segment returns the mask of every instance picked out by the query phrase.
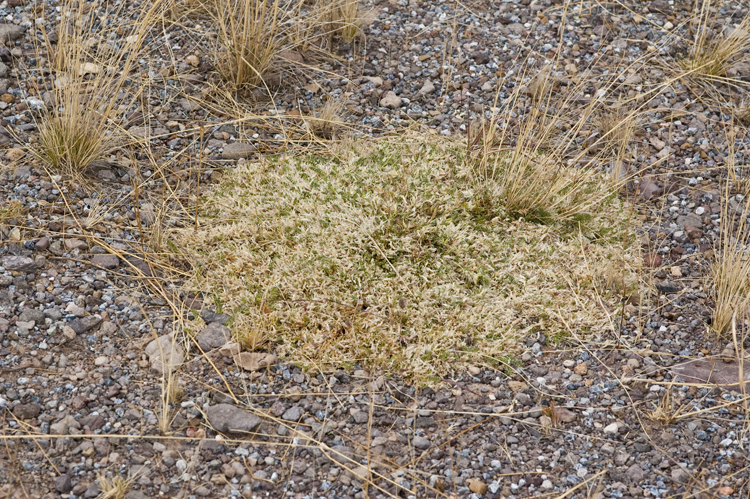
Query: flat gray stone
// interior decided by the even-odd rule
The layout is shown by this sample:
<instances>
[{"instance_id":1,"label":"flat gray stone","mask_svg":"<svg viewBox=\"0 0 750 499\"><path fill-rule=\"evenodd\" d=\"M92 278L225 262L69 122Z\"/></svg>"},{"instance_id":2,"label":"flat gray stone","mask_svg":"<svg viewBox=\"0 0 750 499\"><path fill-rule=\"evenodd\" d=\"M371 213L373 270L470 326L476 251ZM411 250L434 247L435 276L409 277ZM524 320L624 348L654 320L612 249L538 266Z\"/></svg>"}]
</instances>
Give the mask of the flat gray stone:
<instances>
[{"instance_id":1,"label":"flat gray stone","mask_svg":"<svg viewBox=\"0 0 750 499\"><path fill-rule=\"evenodd\" d=\"M683 226L683 227L688 226L693 227L699 229L703 229L703 222L700 216L694 213L688 213L690 214L679 216L677 218L677 224Z\"/></svg>"},{"instance_id":2,"label":"flat gray stone","mask_svg":"<svg viewBox=\"0 0 750 499\"><path fill-rule=\"evenodd\" d=\"M73 319L70 323L70 327L78 334L82 334L94 328L101 323L102 319L99 315L95 315L91 316L85 316L87 317Z\"/></svg>"},{"instance_id":3,"label":"flat gray stone","mask_svg":"<svg viewBox=\"0 0 750 499\"><path fill-rule=\"evenodd\" d=\"M739 388L740 381L739 374L739 363L736 361L726 362L722 359L704 358L695 358L671 367L672 377L679 376L682 382L712 385L717 385L725 388L732 389ZM744 382L750 387L750 361L743 361L743 374Z\"/></svg>"},{"instance_id":4,"label":"flat gray stone","mask_svg":"<svg viewBox=\"0 0 750 499\"><path fill-rule=\"evenodd\" d=\"M185 358L184 352L178 342L174 340L172 334L164 335L150 342L146 347L145 351L150 360L152 369L162 374L167 374L175 369L184 362Z\"/></svg>"},{"instance_id":5,"label":"flat gray stone","mask_svg":"<svg viewBox=\"0 0 750 499\"><path fill-rule=\"evenodd\" d=\"M196 340L203 351L207 351L224 346L231 338L231 333L229 328L217 322L212 322L200 331L196 337Z\"/></svg>"},{"instance_id":6,"label":"flat gray stone","mask_svg":"<svg viewBox=\"0 0 750 499\"><path fill-rule=\"evenodd\" d=\"M300 407L296 405L290 408L283 413L282 419L289 421L298 421L302 415L302 411Z\"/></svg>"},{"instance_id":7,"label":"flat gray stone","mask_svg":"<svg viewBox=\"0 0 750 499\"><path fill-rule=\"evenodd\" d=\"M32 272L36 270L36 265L33 259L28 257L20 256L4 256L2 259L2 265L5 269L9 271L28 272Z\"/></svg>"},{"instance_id":8,"label":"flat gray stone","mask_svg":"<svg viewBox=\"0 0 750 499\"><path fill-rule=\"evenodd\" d=\"M101 267L105 269L112 269L116 268L119 264L119 259L116 255L108 254L97 254L91 258L90 262L94 265Z\"/></svg>"},{"instance_id":9,"label":"flat gray stone","mask_svg":"<svg viewBox=\"0 0 750 499\"><path fill-rule=\"evenodd\" d=\"M248 159L256 150L255 146L246 143L238 142L234 142L229 144L228 144L223 148L222 157L224 159L234 160L241 159Z\"/></svg>"},{"instance_id":10,"label":"flat gray stone","mask_svg":"<svg viewBox=\"0 0 750 499\"><path fill-rule=\"evenodd\" d=\"M38 309L32 308L26 308L19 314L18 321L25 322L33 322L37 325L43 324L45 320L44 312Z\"/></svg>"},{"instance_id":11,"label":"flat gray stone","mask_svg":"<svg viewBox=\"0 0 750 499\"><path fill-rule=\"evenodd\" d=\"M640 483L643 479L644 473L639 464L635 463L626 470L626 474L634 484Z\"/></svg>"},{"instance_id":12,"label":"flat gray stone","mask_svg":"<svg viewBox=\"0 0 750 499\"><path fill-rule=\"evenodd\" d=\"M415 448L422 450L424 450L429 449L432 445L430 441L426 438L421 436L415 436L412 442Z\"/></svg>"},{"instance_id":13,"label":"flat gray stone","mask_svg":"<svg viewBox=\"0 0 750 499\"><path fill-rule=\"evenodd\" d=\"M6 23L0 23L0 41L5 42L9 42L14 41L19 39L23 36L25 32L24 28L18 25Z\"/></svg>"},{"instance_id":14,"label":"flat gray stone","mask_svg":"<svg viewBox=\"0 0 750 499\"><path fill-rule=\"evenodd\" d=\"M55 478L54 481L54 486L56 491L62 494L67 493L72 489L72 485L70 476L66 473Z\"/></svg>"},{"instance_id":15,"label":"flat gray stone","mask_svg":"<svg viewBox=\"0 0 750 499\"><path fill-rule=\"evenodd\" d=\"M236 433L251 432L257 428L261 422L260 418L256 415L230 404L217 404L206 409L206 413L208 420L212 427L218 431L225 433Z\"/></svg>"}]
</instances>

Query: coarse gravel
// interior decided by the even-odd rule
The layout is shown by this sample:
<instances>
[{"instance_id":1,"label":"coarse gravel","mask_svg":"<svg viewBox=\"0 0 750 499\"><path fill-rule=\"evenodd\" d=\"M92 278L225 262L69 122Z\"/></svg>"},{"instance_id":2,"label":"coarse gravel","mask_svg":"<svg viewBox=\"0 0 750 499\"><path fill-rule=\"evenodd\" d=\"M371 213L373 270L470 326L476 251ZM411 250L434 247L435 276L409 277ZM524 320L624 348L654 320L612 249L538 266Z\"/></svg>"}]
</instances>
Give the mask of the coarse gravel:
<instances>
[{"instance_id":1,"label":"coarse gravel","mask_svg":"<svg viewBox=\"0 0 750 499\"><path fill-rule=\"evenodd\" d=\"M619 337L555 341L538 332L525 340L519 363L503 372L479 366L452 376L433 388L409 386L398 377L354 367L333 372L303 372L292 359L245 358L256 370L237 368L228 339L227 319L204 297L156 294L152 282L165 274L149 262L139 237L159 222L156 205L165 185L144 162L137 166L117 155L93 166L94 182L72 182L45 170L27 151L37 134L27 68L34 66L35 6L22 0L1 3L0 94L2 162L0 202L19 201L26 214L3 221L0 251L0 497L95 498L101 494L99 475L128 479L128 499L151 497L461 497L616 497L745 497L748 492L746 413L740 386L715 386L716 375L736 384L738 365L726 357L726 343L707 333L713 306L708 269L719 237L727 127L737 126L733 144L741 165L750 151L745 129L730 121L727 109L680 79L657 91L684 50L693 3L658 0L646 3L570 4L523 0L511 2L376 1L362 5L376 14L360 43L337 46L338 63L324 62L316 70L289 65L272 99L254 103L258 115L289 115L278 123L293 124L322 106L322 95L343 101L350 133L378 137L410 126L427 135L458 136L511 94L504 77L522 73L524 60L531 75L557 54L564 63L556 77L560 86L590 77L589 98L615 80L619 96L645 105L626 166L636 175L629 186L640 230L649 300L623 303ZM204 101L215 75L205 40L190 35L202 20L171 28L175 74L159 70L173 63L155 40L141 69L156 101L151 117L133 116L122 125L134 136L150 134L166 160L196 139L188 130L193 122L215 123L202 148L221 167L283 146L276 129L228 123ZM206 323L193 344L183 343L175 313ZM720 22L737 23L749 12L745 3L721 6ZM163 421L162 400L165 378L178 388L167 422ZM745 86L750 66L742 61L727 72ZM222 174L209 164L202 176L208 189ZM675 422L659 421L658 408L680 409ZM187 171L176 170L170 179L193 188ZM731 192L733 206L742 206L742 193ZM142 192L134 193L133 179L142 178ZM741 97L742 87L724 91Z\"/></svg>"}]
</instances>

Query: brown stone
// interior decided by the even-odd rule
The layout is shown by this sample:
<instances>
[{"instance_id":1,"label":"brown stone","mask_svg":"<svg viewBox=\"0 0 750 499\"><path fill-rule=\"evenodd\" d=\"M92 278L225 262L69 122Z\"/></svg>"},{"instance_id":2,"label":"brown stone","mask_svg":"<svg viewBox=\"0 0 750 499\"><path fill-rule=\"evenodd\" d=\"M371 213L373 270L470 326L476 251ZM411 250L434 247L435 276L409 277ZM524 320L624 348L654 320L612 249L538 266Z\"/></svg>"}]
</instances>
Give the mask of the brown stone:
<instances>
[{"instance_id":1,"label":"brown stone","mask_svg":"<svg viewBox=\"0 0 750 499\"><path fill-rule=\"evenodd\" d=\"M644 256L644 263L645 267L656 268L662 265L662 259L658 254L654 253L649 253Z\"/></svg>"}]
</instances>

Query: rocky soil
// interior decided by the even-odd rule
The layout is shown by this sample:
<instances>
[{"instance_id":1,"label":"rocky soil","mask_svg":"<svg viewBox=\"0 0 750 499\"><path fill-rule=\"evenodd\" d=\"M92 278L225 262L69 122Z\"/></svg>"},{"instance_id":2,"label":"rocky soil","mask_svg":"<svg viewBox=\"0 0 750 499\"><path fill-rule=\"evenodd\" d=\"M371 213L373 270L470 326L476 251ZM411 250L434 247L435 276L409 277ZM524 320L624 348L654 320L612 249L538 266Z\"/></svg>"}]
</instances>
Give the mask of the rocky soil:
<instances>
[{"instance_id":1,"label":"rocky soil","mask_svg":"<svg viewBox=\"0 0 750 499\"><path fill-rule=\"evenodd\" d=\"M2 115L0 193L4 213L0 267L0 497L93 498L103 494L101 477L126 479L129 499L152 497L545 497L745 497L748 493L746 409L733 350L706 332L712 305L708 273L721 213L727 129L735 128L735 148L741 161L750 152L745 132L709 94L679 80L657 91L688 44L684 40L693 5L677 1L567 5L544 1L454 3L439 1L377 1L364 4L376 14L360 44L337 46L340 63L323 63L315 70L290 65L278 80L273 102L254 94L257 113L291 115L281 123L293 127L322 106L322 95L343 101L352 132L379 136L409 125L427 134L457 135L512 90L502 77L520 71L519 59L533 69L559 54L564 69L557 77L561 86L591 77L588 99L607 83L617 81L616 95L646 105L627 165L634 173L651 164L631 183L644 250L644 300L624 304L618 336L551 343L542 333L527 339L519 364L503 372L477 367L454 375L434 389L409 386L396 377L355 367L335 372L302 372L292 361L267 354L240 358L228 343L227 318L201 297L170 294L154 283L166 275L140 246L141 236L163 221L155 209L166 185L148 169L115 156L90 172L98 181L72 182L47 171L28 153L36 135L35 108L49 104L32 96L28 67L34 67L37 7L22 0L1 3L0 106ZM122 125L135 136L149 134L165 163L195 138L191 123L213 123L204 145L216 164L202 173L206 184L219 179L221 166L282 146L278 128L230 124L205 103L214 74L207 46L188 31L197 24L171 28L175 69L159 43L141 70L151 86L151 115L133 115ZM180 318L198 322L191 309L206 323L195 344L181 343ZM738 23L749 10L734 3L719 12L720 23ZM166 183L190 190L190 173L175 168ZM740 62L727 70L740 83L750 77L750 66ZM722 93L742 99L740 84ZM164 392L175 401L164 416ZM744 198L732 191L735 206Z\"/></svg>"}]
</instances>

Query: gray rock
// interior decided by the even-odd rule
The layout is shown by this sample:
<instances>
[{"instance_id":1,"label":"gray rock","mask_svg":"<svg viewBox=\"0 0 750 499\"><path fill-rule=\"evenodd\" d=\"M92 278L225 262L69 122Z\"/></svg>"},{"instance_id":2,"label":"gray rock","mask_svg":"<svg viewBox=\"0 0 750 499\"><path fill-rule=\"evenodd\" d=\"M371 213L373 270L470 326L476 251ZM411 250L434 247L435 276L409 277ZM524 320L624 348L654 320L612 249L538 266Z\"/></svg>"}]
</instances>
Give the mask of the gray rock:
<instances>
[{"instance_id":1,"label":"gray rock","mask_svg":"<svg viewBox=\"0 0 750 499\"><path fill-rule=\"evenodd\" d=\"M423 450L429 449L432 445L430 441L426 438L421 436L415 436L412 442L414 447L418 449Z\"/></svg>"},{"instance_id":2,"label":"gray rock","mask_svg":"<svg viewBox=\"0 0 750 499\"><path fill-rule=\"evenodd\" d=\"M207 351L224 346L231 338L231 333L228 327L225 326L216 322L212 322L202 329L196 337L196 340L203 351Z\"/></svg>"},{"instance_id":3,"label":"gray rock","mask_svg":"<svg viewBox=\"0 0 750 499\"><path fill-rule=\"evenodd\" d=\"M675 482L680 483L688 483L691 479L691 474L679 466L675 466L671 471L671 477Z\"/></svg>"},{"instance_id":4,"label":"gray rock","mask_svg":"<svg viewBox=\"0 0 750 499\"><path fill-rule=\"evenodd\" d=\"M299 406L295 405L290 408L283 413L282 419L289 421L298 421L302 415L302 411Z\"/></svg>"},{"instance_id":5,"label":"gray rock","mask_svg":"<svg viewBox=\"0 0 750 499\"><path fill-rule=\"evenodd\" d=\"M19 404L13 407L12 411L15 416L20 419L25 420L32 419L38 416L41 411L41 406L38 404L31 403L27 404Z\"/></svg>"},{"instance_id":6,"label":"gray rock","mask_svg":"<svg viewBox=\"0 0 750 499\"><path fill-rule=\"evenodd\" d=\"M183 351L178 342L174 339L173 335L164 335L150 342L146 347L145 351L150 360L152 369L162 374L166 374L175 369L184 362L185 356Z\"/></svg>"},{"instance_id":7,"label":"gray rock","mask_svg":"<svg viewBox=\"0 0 750 499\"><path fill-rule=\"evenodd\" d=\"M677 224L683 226L683 227L688 226L693 227L697 229L703 229L703 223L701 217L693 213L689 213L689 214L677 217Z\"/></svg>"},{"instance_id":8,"label":"gray rock","mask_svg":"<svg viewBox=\"0 0 750 499\"><path fill-rule=\"evenodd\" d=\"M82 334L96 327L100 322L101 324L102 318L98 315L93 315L80 318L76 318L70 322L70 327L78 334Z\"/></svg>"},{"instance_id":9,"label":"gray rock","mask_svg":"<svg viewBox=\"0 0 750 499\"><path fill-rule=\"evenodd\" d=\"M37 325L44 324L45 316L44 312L38 309L30 308L25 308L19 315L18 321L27 322L33 322Z\"/></svg>"},{"instance_id":10,"label":"gray rock","mask_svg":"<svg viewBox=\"0 0 750 499\"><path fill-rule=\"evenodd\" d=\"M149 497L139 491L129 491L124 497L124 499L149 499Z\"/></svg>"},{"instance_id":11,"label":"gray rock","mask_svg":"<svg viewBox=\"0 0 750 499\"><path fill-rule=\"evenodd\" d=\"M90 259L91 263L105 269L111 269L116 268L119 264L119 259L116 255L106 254L97 254Z\"/></svg>"},{"instance_id":12,"label":"gray rock","mask_svg":"<svg viewBox=\"0 0 750 499\"><path fill-rule=\"evenodd\" d=\"M8 68L4 63L0 62L0 78L7 76L8 70Z\"/></svg>"},{"instance_id":13,"label":"gray rock","mask_svg":"<svg viewBox=\"0 0 750 499\"><path fill-rule=\"evenodd\" d=\"M23 27L13 24L6 23L2 23L0 26L0 41L7 43L20 39L24 35L25 31Z\"/></svg>"},{"instance_id":14,"label":"gray rock","mask_svg":"<svg viewBox=\"0 0 750 499\"><path fill-rule=\"evenodd\" d=\"M224 325L230 318L229 314L219 313L213 312L209 310L203 310L200 315L203 320L208 324L213 323L218 323Z\"/></svg>"},{"instance_id":15,"label":"gray rock","mask_svg":"<svg viewBox=\"0 0 750 499\"><path fill-rule=\"evenodd\" d=\"M419 91L419 94L424 95L428 95L434 92L436 88L432 81L428 80L427 80Z\"/></svg>"},{"instance_id":16,"label":"gray rock","mask_svg":"<svg viewBox=\"0 0 750 499\"><path fill-rule=\"evenodd\" d=\"M235 433L250 432L256 429L260 425L261 421L258 416L233 405L229 404L220 404L211 406L206 409L206 415L211 426L218 431L225 433Z\"/></svg>"},{"instance_id":17,"label":"gray rock","mask_svg":"<svg viewBox=\"0 0 750 499\"><path fill-rule=\"evenodd\" d=\"M527 406L531 405L532 401L530 396L528 394L521 392L520 392L516 394L515 399L520 403Z\"/></svg>"},{"instance_id":18,"label":"gray rock","mask_svg":"<svg viewBox=\"0 0 750 499\"><path fill-rule=\"evenodd\" d=\"M57 422L50 425L51 434L56 435L68 435L71 428L76 429L76 430L80 429L80 424L72 415L68 415L63 418Z\"/></svg>"},{"instance_id":19,"label":"gray rock","mask_svg":"<svg viewBox=\"0 0 750 499\"><path fill-rule=\"evenodd\" d=\"M256 151L256 147L250 144L241 142L235 142L228 144L223 148L222 157L224 159L234 160L241 159L247 159Z\"/></svg>"},{"instance_id":20,"label":"gray rock","mask_svg":"<svg viewBox=\"0 0 750 499\"><path fill-rule=\"evenodd\" d=\"M644 473L639 464L636 463L629 467L625 472L628 477L635 484L640 483L643 479Z\"/></svg>"},{"instance_id":21,"label":"gray rock","mask_svg":"<svg viewBox=\"0 0 750 499\"><path fill-rule=\"evenodd\" d=\"M50 241L48 237L41 237L35 244L35 249L40 250L45 250L49 247Z\"/></svg>"},{"instance_id":22,"label":"gray rock","mask_svg":"<svg viewBox=\"0 0 750 499\"><path fill-rule=\"evenodd\" d=\"M368 422L369 420L369 412L365 411L360 410L360 411L355 412L352 416L356 424L364 424Z\"/></svg>"},{"instance_id":23,"label":"gray rock","mask_svg":"<svg viewBox=\"0 0 750 499\"><path fill-rule=\"evenodd\" d=\"M178 101L179 104L185 112L191 112L200 109L200 104L196 101L185 98L183 98Z\"/></svg>"},{"instance_id":24,"label":"gray rock","mask_svg":"<svg viewBox=\"0 0 750 499\"><path fill-rule=\"evenodd\" d=\"M32 272L36 270L36 264L33 259L28 257L18 256L6 256L2 258L2 265L5 269L9 271L28 272Z\"/></svg>"},{"instance_id":25,"label":"gray rock","mask_svg":"<svg viewBox=\"0 0 750 499\"><path fill-rule=\"evenodd\" d=\"M101 490L97 484L93 483L89 485L89 486L86 490L83 495L84 499L93 499L97 497L101 494Z\"/></svg>"},{"instance_id":26,"label":"gray rock","mask_svg":"<svg viewBox=\"0 0 750 499\"><path fill-rule=\"evenodd\" d=\"M72 485L70 477L67 473L54 478L54 486L56 491L62 494L67 493L72 489Z\"/></svg>"}]
</instances>

